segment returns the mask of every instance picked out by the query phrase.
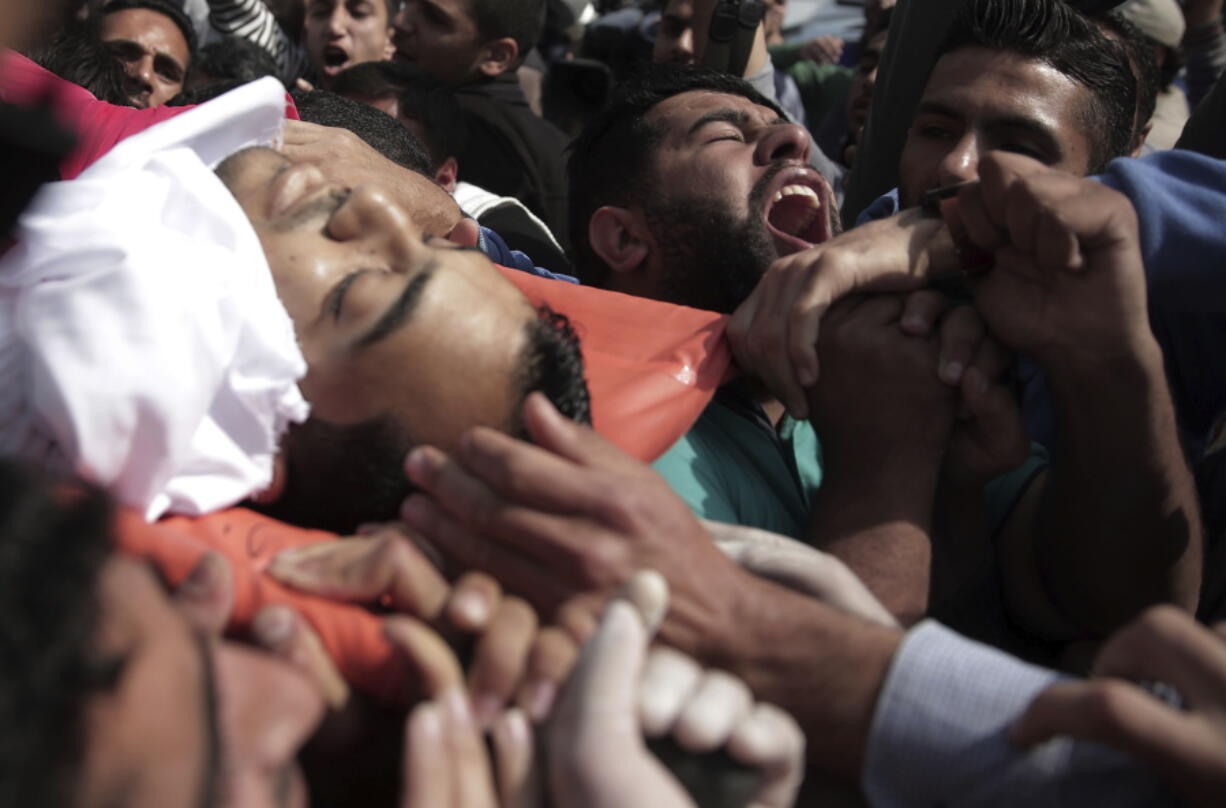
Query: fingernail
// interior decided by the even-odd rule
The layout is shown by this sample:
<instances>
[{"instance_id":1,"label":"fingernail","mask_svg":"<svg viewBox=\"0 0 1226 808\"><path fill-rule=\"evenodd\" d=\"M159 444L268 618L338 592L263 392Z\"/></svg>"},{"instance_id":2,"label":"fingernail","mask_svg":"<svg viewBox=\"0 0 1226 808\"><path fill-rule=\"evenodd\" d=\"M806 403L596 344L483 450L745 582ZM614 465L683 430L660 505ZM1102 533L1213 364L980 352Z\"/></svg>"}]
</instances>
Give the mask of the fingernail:
<instances>
[{"instance_id":1,"label":"fingernail","mask_svg":"<svg viewBox=\"0 0 1226 808\"><path fill-rule=\"evenodd\" d=\"M530 740L530 732L526 716L520 708L514 706L504 714L501 725L510 736L511 740L520 745L526 745Z\"/></svg>"},{"instance_id":2,"label":"fingernail","mask_svg":"<svg viewBox=\"0 0 1226 808\"><path fill-rule=\"evenodd\" d=\"M417 447L409 453L405 463L406 472L411 481L420 484L424 484L428 481L433 464L431 456L426 447Z\"/></svg>"},{"instance_id":3,"label":"fingernail","mask_svg":"<svg viewBox=\"0 0 1226 808\"><path fill-rule=\"evenodd\" d=\"M420 741L437 742L441 740L442 732L442 725L440 712L438 706L431 702L426 702L416 708L412 724Z\"/></svg>"},{"instance_id":4,"label":"fingernail","mask_svg":"<svg viewBox=\"0 0 1226 808\"><path fill-rule=\"evenodd\" d=\"M807 366L799 369L798 374L798 382L803 387L810 387L816 383L817 379L817 371L811 367Z\"/></svg>"},{"instance_id":5,"label":"fingernail","mask_svg":"<svg viewBox=\"0 0 1226 808\"><path fill-rule=\"evenodd\" d=\"M916 316L908 316L901 319L901 325L903 330L914 335L924 335L927 331L927 323L923 318Z\"/></svg>"},{"instance_id":6,"label":"fingernail","mask_svg":"<svg viewBox=\"0 0 1226 808\"><path fill-rule=\"evenodd\" d=\"M466 693L457 686L452 686L445 691L442 697L443 708L450 722L457 727L465 727L473 723L473 718Z\"/></svg>"},{"instance_id":7,"label":"fingernail","mask_svg":"<svg viewBox=\"0 0 1226 808\"><path fill-rule=\"evenodd\" d=\"M484 625L489 616L489 604L486 598L477 592L465 591L456 597L452 607L465 622L475 627Z\"/></svg>"},{"instance_id":8,"label":"fingernail","mask_svg":"<svg viewBox=\"0 0 1226 808\"><path fill-rule=\"evenodd\" d=\"M530 687L527 698L527 711L528 715L534 723L542 723L548 716L556 698L557 690L555 685L549 682L540 682Z\"/></svg>"},{"instance_id":9,"label":"fingernail","mask_svg":"<svg viewBox=\"0 0 1226 808\"><path fill-rule=\"evenodd\" d=\"M289 610L282 607L272 607L261 611L253 621L252 630L259 642L268 647L278 647L285 643L293 635L295 622L293 614Z\"/></svg>"},{"instance_id":10,"label":"fingernail","mask_svg":"<svg viewBox=\"0 0 1226 808\"><path fill-rule=\"evenodd\" d=\"M945 382L952 384L956 384L961 381L964 371L964 367L960 362L952 361L945 364L942 370L942 377Z\"/></svg>"},{"instance_id":11,"label":"fingernail","mask_svg":"<svg viewBox=\"0 0 1226 808\"><path fill-rule=\"evenodd\" d=\"M503 706L503 700L494 694L482 694L476 698L473 710L474 717L478 725L483 728L489 727Z\"/></svg>"},{"instance_id":12,"label":"fingernail","mask_svg":"<svg viewBox=\"0 0 1226 808\"><path fill-rule=\"evenodd\" d=\"M382 528L382 525L378 523L363 523L356 528L355 535L360 536L369 536L379 532Z\"/></svg>"}]
</instances>

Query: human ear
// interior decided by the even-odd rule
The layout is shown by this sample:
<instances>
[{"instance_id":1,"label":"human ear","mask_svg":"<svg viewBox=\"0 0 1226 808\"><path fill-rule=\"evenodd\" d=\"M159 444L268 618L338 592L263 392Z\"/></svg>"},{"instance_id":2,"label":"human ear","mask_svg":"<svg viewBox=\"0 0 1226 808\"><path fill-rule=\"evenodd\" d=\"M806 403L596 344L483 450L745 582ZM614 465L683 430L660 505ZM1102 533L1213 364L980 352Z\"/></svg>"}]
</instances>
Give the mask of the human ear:
<instances>
[{"instance_id":1,"label":"human ear","mask_svg":"<svg viewBox=\"0 0 1226 808\"><path fill-rule=\"evenodd\" d=\"M1135 158L1141 156L1142 149L1153 125L1152 120L1145 124L1137 134L1134 140L1129 156Z\"/></svg>"},{"instance_id":2,"label":"human ear","mask_svg":"<svg viewBox=\"0 0 1226 808\"><path fill-rule=\"evenodd\" d=\"M458 163L454 157L447 157L435 172L435 182L450 194L454 195L457 182L458 182Z\"/></svg>"},{"instance_id":3,"label":"human ear","mask_svg":"<svg viewBox=\"0 0 1226 808\"><path fill-rule=\"evenodd\" d=\"M494 78L512 69L519 56L519 48L515 40L511 38L500 38L488 42L483 45L477 69L488 78Z\"/></svg>"},{"instance_id":4,"label":"human ear","mask_svg":"<svg viewBox=\"0 0 1226 808\"><path fill-rule=\"evenodd\" d=\"M651 252L650 234L639 216L628 209L614 206L603 206L594 213L589 221L588 238L593 251L614 273L629 273L640 269L645 263Z\"/></svg>"}]
</instances>

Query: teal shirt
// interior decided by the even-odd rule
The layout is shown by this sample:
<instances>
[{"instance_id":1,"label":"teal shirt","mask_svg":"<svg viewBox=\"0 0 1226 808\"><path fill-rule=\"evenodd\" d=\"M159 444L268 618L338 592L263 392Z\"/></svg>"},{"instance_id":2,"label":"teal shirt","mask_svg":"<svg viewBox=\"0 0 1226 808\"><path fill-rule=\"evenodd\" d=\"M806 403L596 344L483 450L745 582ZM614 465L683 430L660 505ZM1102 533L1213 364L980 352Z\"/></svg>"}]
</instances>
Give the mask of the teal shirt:
<instances>
[{"instance_id":1,"label":"teal shirt","mask_svg":"<svg viewBox=\"0 0 1226 808\"><path fill-rule=\"evenodd\" d=\"M820 448L813 426L807 421L798 421L785 415L777 427L773 427L759 408L725 387L711 402L690 431L653 464L697 515L712 520L755 527L798 538L803 536L814 495L822 480Z\"/></svg>"},{"instance_id":2,"label":"teal shirt","mask_svg":"<svg viewBox=\"0 0 1226 808\"><path fill-rule=\"evenodd\" d=\"M820 445L812 423L785 417L773 428L759 407L740 396L733 387L721 389L691 429L652 465L700 518L759 528L804 540L814 497L823 480ZM1033 443L1030 457L1021 466L989 483L985 490L988 523L994 535L1033 476L1047 464L1047 455L1041 446Z\"/></svg>"}]
</instances>

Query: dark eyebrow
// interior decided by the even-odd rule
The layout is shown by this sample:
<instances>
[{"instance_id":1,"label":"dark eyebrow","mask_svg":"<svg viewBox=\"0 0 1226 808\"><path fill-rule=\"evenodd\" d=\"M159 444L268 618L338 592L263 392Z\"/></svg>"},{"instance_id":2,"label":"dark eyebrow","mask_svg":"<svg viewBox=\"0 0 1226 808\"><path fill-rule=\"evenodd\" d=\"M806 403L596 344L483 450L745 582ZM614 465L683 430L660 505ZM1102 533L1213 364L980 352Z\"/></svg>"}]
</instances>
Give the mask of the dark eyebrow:
<instances>
[{"instance_id":1,"label":"dark eyebrow","mask_svg":"<svg viewBox=\"0 0 1226 808\"><path fill-rule=\"evenodd\" d=\"M690 137L710 123L721 122L731 123L743 129L749 127L752 123L751 117L745 110L727 109L721 109L706 114L699 118L687 131L686 136ZM777 117L768 125L773 126L789 123L784 118Z\"/></svg>"},{"instance_id":2,"label":"dark eyebrow","mask_svg":"<svg viewBox=\"0 0 1226 808\"><path fill-rule=\"evenodd\" d=\"M432 277L437 267L437 260L431 259L409 282L399 296L370 330L356 341L355 348L361 349L369 347L384 339L407 323L420 300L427 284Z\"/></svg>"},{"instance_id":3,"label":"dark eyebrow","mask_svg":"<svg viewBox=\"0 0 1226 808\"><path fill-rule=\"evenodd\" d=\"M996 117L989 117L984 124L984 128L991 131L1009 130L1024 132L1039 139L1041 147L1057 159L1064 153L1059 141L1050 128L1036 119L1015 115L1003 115ZM917 107L916 116L923 114L934 114L958 120L964 120L964 116L948 105L934 101L923 101Z\"/></svg>"},{"instance_id":4,"label":"dark eyebrow","mask_svg":"<svg viewBox=\"0 0 1226 808\"><path fill-rule=\"evenodd\" d=\"M213 660L213 647L203 632L193 631L201 668L201 687L200 700L205 716L205 746L201 782L196 803L199 808L219 808L223 794L222 743L219 721L219 705Z\"/></svg>"}]
</instances>

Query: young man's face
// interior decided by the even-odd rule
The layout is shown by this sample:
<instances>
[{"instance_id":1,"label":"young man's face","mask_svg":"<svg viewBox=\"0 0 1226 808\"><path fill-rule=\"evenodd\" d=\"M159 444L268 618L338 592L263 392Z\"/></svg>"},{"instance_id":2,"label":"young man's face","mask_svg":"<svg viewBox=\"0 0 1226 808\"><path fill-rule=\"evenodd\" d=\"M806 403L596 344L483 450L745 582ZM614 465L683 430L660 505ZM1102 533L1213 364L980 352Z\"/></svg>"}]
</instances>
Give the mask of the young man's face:
<instances>
[{"instance_id":1,"label":"young man's face","mask_svg":"<svg viewBox=\"0 0 1226 808\"><path fill-rule=\"evenodd\" d=\"M174 603L144 564L115 555L103 568L98 585L102 611L97 639L101 653L125 660L115 687L92 698L86 707L84 725L85 749L75 805L90 806L124 805L133 808L194 808L225 805L264 806L306 806L306 792L294 758L323 716L323 702L315 688L299 671L264 653L211 637Z\"/></svg>"},{"instance_id":2,"label":"young man's face","mask_svg":"<svg viewBox=\"0 0 1226 808\"><path fill-rule=\"evenodd\" d=\"M127 9L106 14L100 21L100 37L114 55L123 62L128 79L130 103L139 108L155 107L163 104L181 92L190 60L190 55L187 42L177 25L164 14L148 9Z\"/></svg>"},{"instance_id":3,"label":"young man's face","mask_svg":"<svg viewBox=\"0 0 1226 808\"><path fill-rule=\"evenodd\" d=\"M339 72L356 64L387 59L391 54L389 20L385 0L307 0L304 24L304 42L310 62L324 87L328 86Z\"/></svg>"},{"instance_id":4,"label":"young man's face","mask_svg":"<svg viewBox=\"0 0 1226 808\"><path fill-rule=\"evenodd\" d=\"M900 159L900 189L903 206L915 206L925 191L977 178L977 165L982 155L995 149L1028 155L1049 166L1082 176L1088 171L1092 152L1087 112L1090 106L1090 90L1046 64L1010 53L969 46L943 55L935 66L918 108Z\"/></svg>"},{"instance_id":5,"label":"young man's face","mask_svg":"<svg viewBox=\"0 0 1226 808\"><path fill-rule=\"evenodd\" d=\"M468 83L478 76L483 44L469 0L407 0L396 17L394 37L394 60L417 65L445 83L452 85Z\"/></svg>"},{"instance_id":6,"label":"young man's face","mask_svg":"<svg viewBox=\"0 0 1226 808\"><path fill-rule=\"evenodd\" d=\"M515 382L527 341L528 326L536 320L535 308L478 251L459 249L441 238L423 242L419 226L378 187L346 188L330 183L313 164L293 164L275 151L255 148L231 157L219 170L251 221L265 250L279 296L293 321L298 340L308 363L308 374L300 385L314 416L333 424L352 425L387 414L418 441L454 450L462 433L476 424L505 429L519 404Z\"/></svg>"},{"instance_id":7,"label":"young man's face","mask_svg":"<svg viewBox=\"0 0 1226 808\"><path fill-rule=\"evenodd\" d=\"M661 14L653 47L653 60L657 63L680 64L693 64L696 60L693 36L693 0L669 0Z\"/></svg>"},{"instance_id":8,"label":"young man's face","mask_svg":"<svg viewBox=\"0 0 1226 808\"><path fill-rule=\"evenodd\" d=\"M661 282L665 287L680 282L683 286L658 297L689 305L730 311L753 287L771 261L829 239L833 229L833 196L826 181L808 165L810 139L804 129L784 121L775 112L740 96L705 91L686 92L662 101L647 114L646 121L663 129L664 136L655 148L648 187L654 189L653 197L640 202L661 252ZM696 296L703 287L716 297Z\"/></svg>"}]
</instances>

